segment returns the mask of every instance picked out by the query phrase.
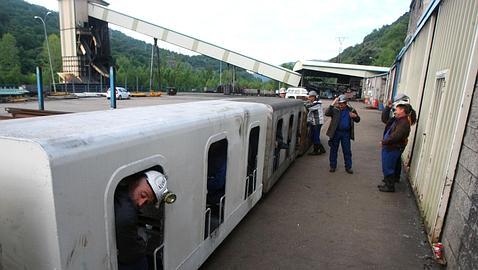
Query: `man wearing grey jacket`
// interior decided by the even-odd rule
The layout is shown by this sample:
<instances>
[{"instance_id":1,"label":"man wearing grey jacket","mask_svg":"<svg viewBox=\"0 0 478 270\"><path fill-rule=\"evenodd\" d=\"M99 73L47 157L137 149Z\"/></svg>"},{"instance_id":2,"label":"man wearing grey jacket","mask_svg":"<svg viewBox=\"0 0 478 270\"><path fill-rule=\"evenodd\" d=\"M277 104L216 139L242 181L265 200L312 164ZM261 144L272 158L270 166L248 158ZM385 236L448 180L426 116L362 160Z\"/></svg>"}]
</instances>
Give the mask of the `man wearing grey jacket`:
<instances>
[{"instance_id":1,"label":"man wearing grey jacket","mask_svg":"<svg viewBox=\"0 0 478 270\"><path fill-rule=\"evenodd\" d=\"M306 106L308 112L307 117L307 124L309 128L309 133L311 140L313 144L313 151L308 155L320 155L326 152L320 140L320 132L321 128L324 123L324 113L322 107L322 102L318 98L318 94L314 91L310 91L308 95L308 100L305 106Z\"/></svg>"},{"instance_id":2,"label":"man wearing grey jacket","mask_svg":"<svg viewBox=\"0 0 478 270\"><path fill-rule=\"evenodd\" d=\"M350 140L354 140L354 122L360 122L360 118L356 110L352 107L348 105L345 95L341 95L334 100L325 112L325 115L331 117L331 121L326 135L329 136L330 156L329 154L330 172L335 172L337 165L337 153L340 143L343 152L346 172L353 175L352 164L352 159L351 144Z\"/></svg>"}]
</instances>

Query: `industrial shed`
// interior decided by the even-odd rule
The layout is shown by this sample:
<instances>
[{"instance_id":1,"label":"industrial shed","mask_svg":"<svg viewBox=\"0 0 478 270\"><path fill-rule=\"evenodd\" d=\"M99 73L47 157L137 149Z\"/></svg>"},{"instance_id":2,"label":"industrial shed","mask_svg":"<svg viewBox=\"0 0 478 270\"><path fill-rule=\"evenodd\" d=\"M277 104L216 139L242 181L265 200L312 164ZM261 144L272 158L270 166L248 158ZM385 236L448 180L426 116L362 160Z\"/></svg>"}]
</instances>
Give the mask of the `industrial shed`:
<instances>
[{"instance_id":1,"label":"industrial shed","mask_svg":"<svg viewBox=\"0 0 478 270\"><path fill-rule=\"evenodd\" d=\"M321 61L298 61L294 66L293 71L300 73L303 79L302 84L305 87L310 90L315 90L322 93L325 90L332 90L336 92L336 94L344 92L348 89L355 91L358 91L359 96L361 96L362 86L362 81L363 79L385 74L389 71L389 67L384 67L360 65L351 64L333 63ZM320 82L324 78L336 78L336 85L326 85Z\"/></svg>"},{"instance_id":2,"label":"industrial shed","mask_svg":"<svg viewBox=\"0 0 478 270\"><path fill-rule=\"evenodd\" d=\"M478 229L476 222L478 215L478 123L478 99L476 94L478 71L478 0L436 0L432 1L414 0L411 4L411 13L419 16L410 16L419 19L416 24L410 23L413 34L398 56L391 73L388 97L402 92L410 96L412 104L418 114L418 123L414 127L409 138L409 144L402 157L408 168L407 173L423 217L430 243L443 242L445 249L445 256L451 269L478 269L478 255L476 251L478 244Z\"/></svg>"}]
</instances>

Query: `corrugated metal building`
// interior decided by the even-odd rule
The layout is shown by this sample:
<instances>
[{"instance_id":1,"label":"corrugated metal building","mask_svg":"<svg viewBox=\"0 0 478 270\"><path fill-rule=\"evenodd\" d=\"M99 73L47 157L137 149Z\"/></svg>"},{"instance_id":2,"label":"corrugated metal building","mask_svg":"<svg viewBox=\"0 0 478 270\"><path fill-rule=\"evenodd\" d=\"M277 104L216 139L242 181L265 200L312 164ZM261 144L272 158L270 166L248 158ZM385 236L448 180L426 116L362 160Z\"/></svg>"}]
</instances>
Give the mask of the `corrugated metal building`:
<instances>
[{"instance_id":1,"label":"corrugated metal building","mask_svg":"<svg viewBox=\"0 0 478 270\"><path fill-rule=\"evenodd\" d=\"M385 96L386 92L387 80L388 73L384 73L376 76L365 78L365 82L363 87L362 94L365 103L370 105L375 108L379 108L382 109L383 101L389 99Z\"/></svg>"},{"instance_id":2,"label":"corrugated metal building","mask_svg":"<svg viewBox=\"0 0 478 270\"><path fill-rule=\"evenodd\" d=\"M434 0L429 2L416 25L408 25L416 29L413 35L398 56L393 84L393 94L405 93L411 97L411 103L418 113L419 121L414 127L410 136L409 144L403 156L404 163L409 166L408 175L412 186L415 192L428 234L431 243L442 241L442 229L455 221L446 218L450 195L455 191L454 184L460 151L463 147L463 140L466 126L469 121L470 106L478 72L478 0ZM459 257L447 252L447 259L454 261ZM478 163L476 152L469 157ZM417 1L412 1L411 9L418 6ZM445 243L446 247L452 249L450 244Z\"/></svg>"}]
</instances>

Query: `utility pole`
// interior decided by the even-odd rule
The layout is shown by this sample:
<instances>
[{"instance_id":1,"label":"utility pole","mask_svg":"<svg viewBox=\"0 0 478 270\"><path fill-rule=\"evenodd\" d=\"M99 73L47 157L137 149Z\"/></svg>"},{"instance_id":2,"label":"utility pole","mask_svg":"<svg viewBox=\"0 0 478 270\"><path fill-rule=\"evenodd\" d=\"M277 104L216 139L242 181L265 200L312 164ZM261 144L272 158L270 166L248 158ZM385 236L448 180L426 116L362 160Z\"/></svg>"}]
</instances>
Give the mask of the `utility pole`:
<instances>
[{"instance_id":1,"label":"utility pole","mask_svg":"<svg viewBox=\"0 0 478 270\"><path fill-rule=\"evenodd\" d=\"M342 50L343 41L348 37L343 36L339 36L338 38L337 36L337 39L339 43L338 52L337 59L337 63L340 63L340 54Z\"/></svg>"},{"instance_id":2,"label":"utility pole","mask_svg":"<svg viewBox=\"0 0 478 270\"><path fill-rule=\"evenodd\" d=\"M52 13L50 11L46 13L43 19L42 18L38 16L34 16L34 19L38 19L42 22L44 30L44 34L47 47L48 54L52 80L54 91L56 94L56 86L54 78L53 69L52 67L51 56L48 39L45 22L48 15Z\"/></svg>"}]
</instances>

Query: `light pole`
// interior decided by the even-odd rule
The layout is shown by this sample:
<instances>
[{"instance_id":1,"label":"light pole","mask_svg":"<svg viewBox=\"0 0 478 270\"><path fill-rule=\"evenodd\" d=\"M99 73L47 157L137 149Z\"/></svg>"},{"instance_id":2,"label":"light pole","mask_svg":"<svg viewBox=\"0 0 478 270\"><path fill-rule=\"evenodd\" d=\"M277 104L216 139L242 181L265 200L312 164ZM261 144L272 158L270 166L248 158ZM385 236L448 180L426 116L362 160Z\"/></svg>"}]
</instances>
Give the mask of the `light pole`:
<instances>
[{"instance_id":1,"label":"light pole","mask_svg":"<svg viewBox=\"0 0 478 270\"><path fill-rule=\"evenodd\" d=\"M43 24L45 39L47 45L47 49L48 53L49 61L50 68L52 80L54 91L56 94L56 86L54 78L54 76L51 59L51 55L49 45L46 28L46 23L45 25L46 17L51 13L50 11L45 14L44 18L42 18L38 16L34 16L34 19L39 19Z\"/></svg>"}]
</instances>

